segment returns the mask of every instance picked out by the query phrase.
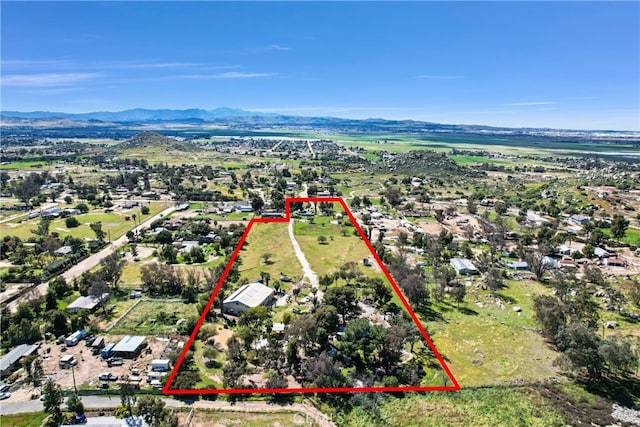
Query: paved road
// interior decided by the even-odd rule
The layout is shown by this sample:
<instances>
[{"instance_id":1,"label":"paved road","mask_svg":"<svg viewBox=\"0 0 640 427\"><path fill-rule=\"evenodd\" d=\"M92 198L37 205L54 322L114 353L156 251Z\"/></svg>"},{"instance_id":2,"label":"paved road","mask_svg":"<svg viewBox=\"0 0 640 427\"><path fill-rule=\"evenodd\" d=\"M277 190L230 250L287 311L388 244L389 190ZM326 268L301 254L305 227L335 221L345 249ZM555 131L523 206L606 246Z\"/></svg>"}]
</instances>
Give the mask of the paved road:
<instances>
[{"instance_id":1,"label":"paved road","mask_svg":"<svg viewBox=\"0 0 640 427\"><path fill-rule=\"evenodd\" d=\"M275 404L260 401L254 402L239 402L233 403L221 400L211 401L198 400L194 402L188 399L184 401L166 397L161 397L168 407L192 407L198 409L214 409L222 411L247 412L271 412L290 411L297 414L297 418L303 420L306 416L314 420L319 425L323 427L332 427L336 425L329 417L311 405L304 403L282 404ZM43 410L42 402L37 400L22 402L14 402L0 401L0 415L35 412ZM112 409L120 406L120 396L81 396L85 409Z\"/></svg>"},{"instance_id":2,"label":"paved road","mask_svg":"<svg viewBox=\"0 0 640 427\"><path fill-rule=\"evenodd\" d=\"M109 244L99 252L88 257L66 271L62 275L68 283L86 271L91 269L100 263L100 261L120 248L126 245L128 240L125 234ZM175 207L172 206L155 215L147 219L132 230L137 233L143 229L148 228L151 223L157 219L168 215L174 211ZM26 298L31 298L33 293L29 292L27 294L10 303L8 307L11 312L15 311L18 304ZM45 295L48 288L48 281L32 288L38 295Z\"/></svg>"}]
</instances>

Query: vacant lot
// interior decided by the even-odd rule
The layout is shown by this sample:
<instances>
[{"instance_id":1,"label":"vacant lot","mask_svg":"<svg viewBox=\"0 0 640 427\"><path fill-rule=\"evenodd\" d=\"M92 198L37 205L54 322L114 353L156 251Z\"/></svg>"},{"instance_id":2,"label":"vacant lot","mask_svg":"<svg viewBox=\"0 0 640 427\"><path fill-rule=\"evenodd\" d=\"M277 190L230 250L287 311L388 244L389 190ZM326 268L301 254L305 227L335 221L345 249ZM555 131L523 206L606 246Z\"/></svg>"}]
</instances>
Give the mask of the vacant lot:
<instances>
[{"instance_id":1,"label":"vacant lot","mask_svg":"<svg viewBox=\"0 0 640 427\"><path fill-rule=\"evenodd\" d=\"M245 412L234 412L222 411L218 412L210 411L202 411L198 410L195 414L189 425L195 427L208 427L212 426L219 427L235 427L239 426L248 427L267 427L271 426L276 427L298 426L302 425L307 426L314 426L317 424L312 420L307 418L302 414L297 414L293 412L266 413L254 412L249 413ZM187 413L179 413L179 420L182 424L186 421Z\"/></svg>"},{"instance_id":2,"label":"vacant lot","mask_svg":"<svg viewBox=\"0 0 640 427\"><path fill-rule=\"evenodd\" d=\"M555 376L557 369L551 365L557 355L546 344L541 336L534 330L535 324L533 317L532 300L534 296L548 291L536 282L528 281L511 281L507 287L494 296L488 291L477 290L471 286L460 310L454 306L444 303L436 305L436 312L446 323L441 320L426 323L427 330L432 337L436 346L445 358L454 375L463 388L471 386L505 384L520 381L526 383ZM500 308L496 298L500 299L505 309ZM514 311L513 307L520 307L520 314Z\"/></svg>"},{"instance_id":3,"label":"vacant lot","mask_svg":"<svg viewBox=\"0 0 640 427\"><path fill-rule=\"evenodd\" d=\"M123 318L122 318L109 333L125 335L127 334L144 335L151 335L171 333L178 325L177 324L180 320L192 316L198 316L197 308L197 304L185 304L179 301L167 302L149 301L141 301Z\"/></svg>"}]
</instances>

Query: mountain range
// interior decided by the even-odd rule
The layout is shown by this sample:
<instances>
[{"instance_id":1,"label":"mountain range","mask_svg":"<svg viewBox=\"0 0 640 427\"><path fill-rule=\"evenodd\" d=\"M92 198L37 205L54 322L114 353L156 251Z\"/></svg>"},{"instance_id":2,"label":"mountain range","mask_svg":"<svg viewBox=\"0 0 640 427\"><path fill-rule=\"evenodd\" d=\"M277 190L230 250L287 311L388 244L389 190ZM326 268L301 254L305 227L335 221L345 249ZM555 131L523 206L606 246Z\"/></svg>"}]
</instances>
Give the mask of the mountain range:
<instances>
[{"instance_id":1,"label":"mountain range","mask_svg":"<svg viewBox=\"0 0 640 427\"><path fill-rule=\"evenodd\" d=\"M199 109L186 109L182 110L170 109L148 109L138 108L115 112L64 113L60 112L38 111L31 112L5 111L0 112L1 116L8 117L30 119L46 119L54 118L84 121L94 120L110 122L129 122L152 121L171 121L197 119L205 121L214 120L222 118L255 117L270 117L277 116L277 114L258 113L232 108L222 107L211 110Z\"/></svg>"},{"instance_id":2,"label":"mountain range","mask_svg":"<svg viewBox=\"0 0 640 427\"><path fill-rule=\"evenodd\" d=\"M582 138L636 140L640 138L639 132L564 130L545 128L513 128L470 125L443 124L412 120L391 120L378 118L362 119L354 119L330 117L310 117L250 111L234 108L222 107L210 110L202 109L150 109L138 108L115 112L104 111L100 112L70 113L43 111L24 112L16 111L0 111L1 123L4 127L80 127L128 127L182 123L194 126L209 124L235 127L247 129L264 127L332 131L362 134L404 133L418 134L433 133L500 135L526 135L530 136Z\"/></svg>"}]
</instances>

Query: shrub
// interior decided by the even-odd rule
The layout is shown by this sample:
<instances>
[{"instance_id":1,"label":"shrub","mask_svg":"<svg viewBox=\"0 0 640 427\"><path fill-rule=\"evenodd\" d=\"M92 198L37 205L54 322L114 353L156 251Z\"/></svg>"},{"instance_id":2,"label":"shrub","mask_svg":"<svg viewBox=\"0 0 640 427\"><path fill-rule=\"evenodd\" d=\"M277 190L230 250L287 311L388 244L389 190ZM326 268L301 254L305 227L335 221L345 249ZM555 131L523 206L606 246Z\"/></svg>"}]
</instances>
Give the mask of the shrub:
<instances>
[{"instance_id":1,"label":"shrub","mask_svg":"<svg viewBox=\"0 0 640 427\"><path fill-rule=\"evenodd\" d=\"M81 224L80 223L76 217L72 216L65 219L65 224L67 228L74 228L79 226Z\"/></svg>"}]
</instances>

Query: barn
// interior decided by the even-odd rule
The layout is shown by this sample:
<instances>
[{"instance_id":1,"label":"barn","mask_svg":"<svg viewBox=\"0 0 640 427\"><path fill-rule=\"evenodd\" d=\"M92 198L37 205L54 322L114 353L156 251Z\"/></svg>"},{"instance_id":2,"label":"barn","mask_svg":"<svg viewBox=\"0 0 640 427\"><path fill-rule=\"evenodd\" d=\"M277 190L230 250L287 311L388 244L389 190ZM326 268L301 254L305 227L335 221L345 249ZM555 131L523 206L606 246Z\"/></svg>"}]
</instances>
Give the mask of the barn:
<instances>
[{"instance_id":1,"label":"barn","mask_svg":"<svg viewBox=\"0 0 640 427\"><path fill-rule=\"evenodd\" d=\"M223 309L226 314L238 315L250 308L262 305L267 306L271 304L274 300L274 290L258 282L244 285L234 292L227 298L223 302Z\"/></svg>"}]
</instances>

